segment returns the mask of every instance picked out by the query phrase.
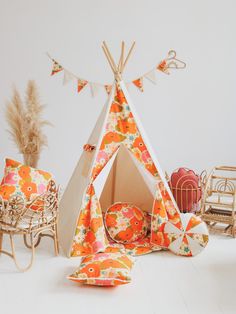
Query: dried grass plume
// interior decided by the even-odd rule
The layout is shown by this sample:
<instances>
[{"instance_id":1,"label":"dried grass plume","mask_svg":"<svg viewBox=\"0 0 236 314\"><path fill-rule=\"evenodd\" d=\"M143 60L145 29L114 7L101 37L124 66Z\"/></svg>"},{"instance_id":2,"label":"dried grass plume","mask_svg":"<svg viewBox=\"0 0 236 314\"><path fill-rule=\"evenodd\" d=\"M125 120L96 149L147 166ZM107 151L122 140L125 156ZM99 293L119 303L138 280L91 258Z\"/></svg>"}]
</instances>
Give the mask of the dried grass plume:
<instances>
[{"instance_id":1,"label":"dried grass plume","mask_svg":"<svg viewBox=\"0 0 236 314\"><path fill-rule=\"evenodd\" d=\"M6 109L6 118L9 125L9 131L13 140L18 148L20 153L22 153L24 158L24 163L32 167L37 167L38 161L43 147L47 145L47 140L46 136L43 132L43 127L46 125L52 125L47 121L42 119L42 114L44 107L40 102L38 90L36 84L33 80L29 80L26 92L25 103L22 100L19 93L15 87L13 90L13 95L10 101L7 102Z\"/></svg>"}]
</instances>

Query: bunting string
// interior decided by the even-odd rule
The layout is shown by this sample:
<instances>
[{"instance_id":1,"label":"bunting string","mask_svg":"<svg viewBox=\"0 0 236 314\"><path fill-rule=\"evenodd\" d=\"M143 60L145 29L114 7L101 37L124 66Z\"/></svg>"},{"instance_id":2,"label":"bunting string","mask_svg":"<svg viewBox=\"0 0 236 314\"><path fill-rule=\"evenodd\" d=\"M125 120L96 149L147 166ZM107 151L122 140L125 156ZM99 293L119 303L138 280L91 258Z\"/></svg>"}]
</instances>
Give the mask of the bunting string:
<instances>
[{"instance_id":1,"label":"bunting string","mask_svg":"<svg viewBox=\"0 0 236 314\"><path fill-rule=\"evenodd\" d=\"M167 57L157 64L154 68L137 78L131 81L126 83L127 86L133 85L137 88L142 92L144 91L144 78L153 84L157 84L157 79L156 75L158 71L168 75L170 74L172 69L183 69L186 67L186 63L176 58L176 53L174 50L170 50L167 55ZM52 65L51 76L63 71L63 85L65 85L72 81L76 81L77 83L76 87L79 94L86 86L90 86L91 95L94 97L98 94L101 89L105 90L108 96L112 88L112 84L104 84L96 82L93 82L77 76L63 66L57 61L53 58L47 53L48 57L52 60L53 64Z\"/></svg>"}]
</instances>

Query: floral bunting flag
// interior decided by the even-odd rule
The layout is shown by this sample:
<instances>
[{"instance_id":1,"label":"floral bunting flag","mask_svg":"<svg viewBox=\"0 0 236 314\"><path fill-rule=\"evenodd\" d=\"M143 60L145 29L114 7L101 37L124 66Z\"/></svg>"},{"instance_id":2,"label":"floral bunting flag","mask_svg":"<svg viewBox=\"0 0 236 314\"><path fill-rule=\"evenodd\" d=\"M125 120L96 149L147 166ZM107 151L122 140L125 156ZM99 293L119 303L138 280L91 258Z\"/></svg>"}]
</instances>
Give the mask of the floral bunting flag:
<instances>
[{"instance_id":1,"label":"floral bunting flag","mask_svg":"<svg viewBox=\"0 0 236 314\"><path fill-rule=\"evenodd\" d=\"M132 82L141 92L145 91L143 89L143 77L141 77L137 79L132 81Z\"/></svg>"},{"instance_id":2,"label":"floral bunting flag","mask_svg":"<svg viewBox=\"0 0 236 314\"><path fill-rule=\"evenodd\" d=\"M82 79L78 79L77 88L78 94L88 83L88 81Z\"/></svg>"},{"instance_id":3,"label":"floral bunting flag","mask_svg":"<svg viewBox=\"0 0 236 314\"><path fill-rule=\"evenodd\" d=\"M163 72L164 73L169 74L168 67L166 60L164 60L158 64L157 69Z\"/></svg>"},{"instance_id":4,"label":"floral bunting flag","mask_svg":"<svg viewBox=\"0 0 236 314\"><path fill-rule=\"evenodd\" d=\"M112 85L104 85L104 87L108 95L110 94L112 89Z\"/></svg>"},{"instance_id":5,"label":"floral bunting flag","mask_svg":"<svg viewBox=\"0 0 236 314\"><path fill-rule=\"evenodd\" d=\"M53 75L63 70L63 68L59 63L54 60L53 61L53 66L52 70L51 75Z\"/></svg>"},{"instance_id":6,"label":"floral bunting flag","mask_svg":"<svg viewBox=\"0 0 236 314\"><path fill-rule=\"evenodd\" d=\"M152 70L144 75L144 77L150 81L154 84L156 84L156 72L154 68L153 70Z\"/></svg>"},{"instance_id":7,"label":"floral bunting flag","mask_svg":"<svg viewBox=\"0 0 236 314\"><path fill-rule=\"evenodd\" d=\"M75 76L70 72L64 69L64 72L63 85L65 85L72 80L75 79Z\"/></svg>"}]
</instances>

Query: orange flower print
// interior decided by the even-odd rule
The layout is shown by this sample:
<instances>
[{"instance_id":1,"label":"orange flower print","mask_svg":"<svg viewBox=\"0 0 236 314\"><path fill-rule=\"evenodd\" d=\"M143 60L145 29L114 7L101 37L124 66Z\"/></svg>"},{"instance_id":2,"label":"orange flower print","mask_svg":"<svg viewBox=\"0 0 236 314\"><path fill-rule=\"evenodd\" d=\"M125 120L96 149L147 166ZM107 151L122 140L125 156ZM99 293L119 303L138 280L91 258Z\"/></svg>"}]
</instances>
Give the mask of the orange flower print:
<instances>
[{"instance_id":1,"label":"orange flower print","mask_svg":"<svg viewBox=\"0 0 236 314\"><path fill-rule=\"evenodd\" d=\"M151 242L157 245L163 246L164 244L164 236L162 232L152 232L151 237Z\"/></svg>"},{"instance_id":2,"label":"orange flower print","mask_svg":"<svg viewBox=\"0 0 236 314\"><path fill-rule=\"evenodd\" d=\"M126 134L127 133L135 134L137 131L136 124L134 123L132 123L126 120L118 120L117 129L121 132Z\"/></svg>"},{"instance_id":3,"label":"orange flower print","mask_svg":"<svg viewBox=\"0 0 236 314\"><path fill-rule=\"evenodd\" d=\"M118 247L114 247L110 246L105 249L105 253L115 253L120 252L120 248Z\"/></svg>"},{"instance_id":4,"label":"orange flower print","mask_svg":"<svg viewBox=\"0 0 236 314\"><path fill-rule=\"evenodd\" d=\"M80 270L80 273L83 273L87 275L87 277L92 278L98 277L100 274L100 269L99 265L95 264L96 263L93 263L89 264Z\"/></svg>"},{"instance_id":5,"label":"orange flower print","mask_svg":"<svg viewBox=\"0 0 236 314\"><path fill-rule=\"evenodd\" d=\"M134 250L136 246L134 243L125 243L124 245L125 249L130 250Z\"/></svg>"},{"instance_id":6,"label":"orange flower print","mask_svg":"<svg viewBox=\"0 0 236 314\"><path fill-rule=\"evenodd\" d=\"M90 231L88 231L85 237L85 242L87 242L91 244L92 243L96 240L96 238L94 232Z\"/></svg>"},{"instance_id":7,"label":"orange flower print","mask_svg":"<svg viewBox=\"0 0 236 314\"><path fill-rule=\"evenodd\" d=\"M93 232L96 233L98 230L103 224L102 218L93 218L91 221L90 227Z\"/></svg>"},{"instance_id":8,"label":"orange flower print","mask_svg":"<svg viewBox=\"0 0 236 314\"><path fill-rule=\"evenodd\" d=\"M125 103L126 105L127 103L127 101L124 94L122 90L117 88L116 93L116 98L119 103L120 105L121 103L121 105Z\"/></svg>"},{"instance_id":9,"label":"orange flower print","mask_svg":"<svg viewBox=\"0 0 236 314\"><path fill-rule=\"evenodd\" d=\"M158 173L156 168L154 164L154 163L150 164L146 164L145 167L153 176L158 176Z\"/></svg>"},{"instance_id":10,"label":"orange flower print","mask_svg":"<svg viewBox=\"0 0 236 314\"><path fill-rule=\"evenodd\" d=\"M136 148L137 148L142 152L146 150L147 150L147 149L140 135L139 137L137 137L133 143L133 147Z\"/></svg>"},{"instance_id":11,"label":"orange flower print","mask_svg":"<svg viewBox=\"0 0 236 314\"><path fill-rule=\"evenodd\" d=\"M123 108L119 103L115 102L113 102L110 108L110 112L116 113L120 113L123 109Z\"/></svg>"},{"instance_id":12,"label":"orange flower print","mask_svg":"<svg viewBox=\"0 0 236 314\"><path fill-rule=\"evenodd\" d=\"M135 219L142 220L143 218L143 212L138 209L140 208L134 207L133 206L134 216L137 218Z\"/></svg>"},{"instance_id":13,"label":"orange flower print","mask_svg":"<svg viewBox=\"0 0 236 314\"><path fill-rule=\"evenodd\" d=\"M115 236L119 239L125 242L129 241L133 236L133 232L132 228L127 228L126 230L122 231L121 231Z\"/></svg>"},{"instance_id":14,"label":"orange flower print","mask_svg":"<svg viewBox=\"0 0 236 314\"><path fill-rule=\"evenodd\" d=\"M147 254L152 252L152 251L151 247L137 247L135 251L135 255L142 255Z\"/></svg>"},{"instance_id":15,"label":"orange flower print","mask_svg":"<svg viewBox=\"0 0 236 314\"><path fill-rule=\"evenodd\" d=\"M107 227L115 227L117 224L116 215L107 214L105 219Z\"/></svg>"},{"instance_id":16,"label":"orange flower print","mask_svg":"<svg viewBox=\"0 0 236 314\"><path fill-rule=\"evenodd\" d=\"M140 232L142 230L143 226L143 222L142 220L138 220L138 219L134 217L134 218L131 219L130 222L131 225L133 230L136 232Z\"/></svg>"},{"instance_id":17,"label":"orange flower print","mask_svg":"<svg viewBox=\"0 0 236 314\"><path fill-rule=\"evenodd\" d=\"M123 141L126 137L118 134L119 133L113 132L108 132L103 138L101 145L101 148L99 149L103 150L105 147L105 145L110 144L113 142L114 142L118 143Z\"/></svg>"},{"instance_id":18,"label":"orange flower print","mask_svg":"<svg viewBox=\"0 0 236 314\"><path fill-rule=\"evenodd\" d=\"M6 161L6 167L10 167L15 168L21 165L19 162L12 160L7 158Z\"/></svg>"},{"instance_id":19,"label":"orange flower print","mask_svg":"<svg viewBox=\"0 0 236 314\"><path fill-rule=\"evenodd\" d=\"M4 200L8 200L13 193L14 193L16 188L14 186L10 185L9 186L7 185L1 185L0 188L0 195Z\"/></svg>"},{"instance_id":20,"label":"orange flower print","mask_svg":"<svg viewBox=\"0 0 236 314\"><path fill-rule=\"evenodd\" d=\"M86 211L81 211L78 222L77 226L79 227L84 226L86 228L88 228L90 224L90 214Z\"/></svg>"},{"instance_id":21,"label":"orange flower print","mask_svg":"<svg viewBox=\"0 0 236 314\"><path fill-rule=\"evenodd\" d=\"M133 265L133 263L130 259L130 258L125 255L124 255L120 257L119 256L119 261L120 261L126 266L129 268L131 268Z\"/></svg>"},{"instance_id":22,"label":"orange flower print","mask_svg":"<svg viewBox=\"0 0 236 314\"><path fill-rule=\"evenodd\" d=\"M124 267L121 263L116 260L112 259L105 259L101 264L101 269L116 268L124 268Z\"/></svg>"},{"instance_id":23,"label":"orange flower print","mask_svg":"<svg viewBox=\"0 0 236 314\"><path fill-rule=\"evenodd\" d=\"M35 183L29 182L25 182L21 187L21 191L23 192L27 199L30 199L30 196L35 193L37 193L37 185Z\"/></svg>"},{"instance_id":24,"label":"orange flower print","mask_svg":"<svg viewBox=\"0 0 236 314\"><path fill-rule=\"evenodd\" d=\"M71 257L81 256L85 256L89 254L91 254L91 249L90 247L86 247L78 243L74 243L72 247Z\"/></svg>"},{"instance_id":25,"label":"orange flower print","mask_svg":"<svg viewBox=\"0 0 236 314\"><path fill-rule=\"evenodd\" d=\"M25 180L29 180L31 179L30 174L30 167L26 166L22 165L24 166L21 166L18 172L21 178Z\"/></svg>"}]
</instances>

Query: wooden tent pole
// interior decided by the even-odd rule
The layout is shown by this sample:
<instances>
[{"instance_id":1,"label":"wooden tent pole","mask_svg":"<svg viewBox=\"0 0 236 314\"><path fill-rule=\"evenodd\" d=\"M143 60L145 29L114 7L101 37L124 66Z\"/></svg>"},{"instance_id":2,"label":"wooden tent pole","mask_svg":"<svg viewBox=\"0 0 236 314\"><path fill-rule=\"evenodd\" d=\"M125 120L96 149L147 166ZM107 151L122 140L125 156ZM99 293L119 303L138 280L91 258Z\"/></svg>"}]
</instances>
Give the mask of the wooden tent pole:
<instances>
[{"instance_id":1,"label":"wooden tent pole","mask_svg":"<svg viewBox=\"0 0 236 314\"><path fill-rule=\"evenodd\" d=\"M103 45L106 50L107 53L109 57L111 62L113 65L113 67L116 73L117 73L117 67L111 54L107 46L105 41L103 41Z\"/></svg>"},{"instance_id":2,"label":"wooden tent pole","mask_svg":"<svg viewBox=\"0 0 236 314\"><path fill-rule=\"evenodd\" d=\"M115 75L115 70L109 56L104 46L102 46L102 48L106 57L113 72Z\"/></svg>"},{"instance_id":3,"label":"wooden tent pole","mask_svg":"<svg viewBox=\"0 0 236 314\"><path fill-rule=\"evenodd\" d=\"M123 63L124 59L123 61L124 57L124 45L125 47L124 41L122 41L121 48L121 53L119 62L118 66L118 70L121 74L122 73Z\"/></svg>"},{"instance_id":4,"label":"wooden tent pole","mask_svg":"<svg viewBox=\"0 0 236 314\"><path fill-rule=\"evenodd\" d=\"M122 67L122 71L123 71L131 54L135 45L135 41L134 41L131 47L125 60Z\"/></svg>"}]
</instances>

